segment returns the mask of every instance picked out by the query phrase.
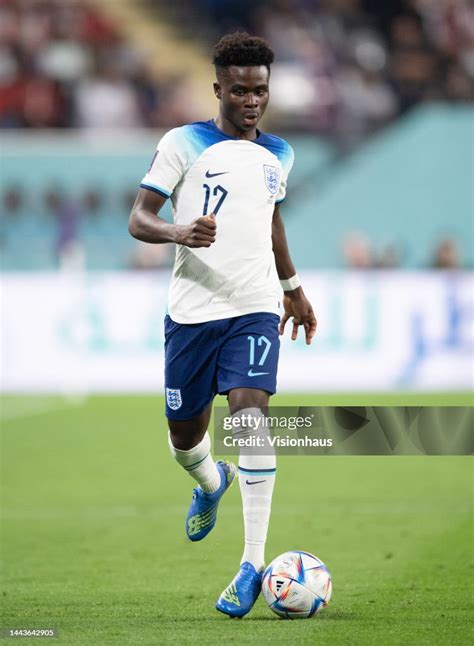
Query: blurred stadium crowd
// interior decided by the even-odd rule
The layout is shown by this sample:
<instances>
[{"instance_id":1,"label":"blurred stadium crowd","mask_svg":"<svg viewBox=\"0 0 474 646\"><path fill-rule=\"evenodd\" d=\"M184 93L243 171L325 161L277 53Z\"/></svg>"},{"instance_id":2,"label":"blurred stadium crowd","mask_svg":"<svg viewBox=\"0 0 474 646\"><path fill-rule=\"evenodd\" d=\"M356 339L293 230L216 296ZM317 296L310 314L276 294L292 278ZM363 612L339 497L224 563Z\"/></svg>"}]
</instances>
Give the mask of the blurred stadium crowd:
<instances>
[{"instance_id":1,"label":"blurred stadium crowd","mask_svg":"<svg viewBox=\"0 0 474 646\"><path fill-rule=\"evenodd\" d=\"M150 75L145 52L125 38L119 27L94 6L82 0L0 0L0 126L4 128L84 128L163 127L176 125L173 119L169 120L166 107L169 89L166 83L160 83Z\"/></svg>"},{"instance_id":2,"label":"blurred stadium crowd","mask_svg":"<svg viewBox=\"0 0 474 646\"><path fill-rule=\"evenodd\" d=\"M279 111L279 123L284 127L304 129L334 135L343 147L350 146L418 103L429 101L472 101L474 97L474 3L470 0L249 0L197 0L203 15L212 15L218 34L238 27L263 35L272 43L276 53L272 82L272 99Z\"/></svg>"},{"instance_id":3,"label":"blurred stadium crowd","mask_svg":"<svg viewBox=\"0 0 474 646\"><path fill-rule=\"evenodd\" d=\"M308 130L333 136L343 148L350 146L421 101L472 101L474 97L474 3L470 0L241 0L182 0L179 4L180 16L187 16L196 34L207 39L207 48L222 34L235 29L243 29L266 37L277 52L272 81L273 124L280 128ZM176 85L152 77L144 51L126 39L118 26L100 12L100 6L79 0L0 0L0 124L3 128L126 127L180 125L181 115L170 98ZM152 3L156 12L172 10L174 2L164 0Z\"/></svg>"}]
</instances>

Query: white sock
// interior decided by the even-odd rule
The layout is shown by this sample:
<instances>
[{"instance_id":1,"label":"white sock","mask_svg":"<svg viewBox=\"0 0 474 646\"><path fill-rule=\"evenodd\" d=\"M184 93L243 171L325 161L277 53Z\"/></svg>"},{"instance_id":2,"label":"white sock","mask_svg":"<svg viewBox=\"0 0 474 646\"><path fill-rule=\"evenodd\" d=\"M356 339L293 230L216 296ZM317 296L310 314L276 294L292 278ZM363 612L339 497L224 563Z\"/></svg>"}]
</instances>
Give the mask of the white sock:
<instances>
[{"instance_id":1,"label":"white sock","mask_svg":"<svg viewBox=\"0 0 474 646\"><path fill-rule=\"evenodd\" d=\"M265 546L271 510L271 503L276 471L276 458L273 450L270 455L261 455L255 454L251 451L243 449L240 453L239 460L239 482L242 499L245 537L245 545L241 562L249 561L258 572L265 566ZM256 408L239 411L236 416L244 414L263 418L263 413ZM255 435L262 437L268 434L268 430L259 430ZM239 436L249 436L249 429L238 431ZM271 453L267 448L266 452Z\"/></svg>"},{"instance_id":2,"label":"white sock","mask_svg":"<svg viewBox=\"0 0 474 646\"><path fill-rule=\"evenodd\" d=\"M211 448L210 435L206 432L201 442L189 450L184 450L176 449L172 443L170 433L168 433L168 441L171 453L176 460L198 483L203 490L208 493L214 493L219 487L221 483L221 479L220 474L210 452Z\"/></svg>"}]
</instances>

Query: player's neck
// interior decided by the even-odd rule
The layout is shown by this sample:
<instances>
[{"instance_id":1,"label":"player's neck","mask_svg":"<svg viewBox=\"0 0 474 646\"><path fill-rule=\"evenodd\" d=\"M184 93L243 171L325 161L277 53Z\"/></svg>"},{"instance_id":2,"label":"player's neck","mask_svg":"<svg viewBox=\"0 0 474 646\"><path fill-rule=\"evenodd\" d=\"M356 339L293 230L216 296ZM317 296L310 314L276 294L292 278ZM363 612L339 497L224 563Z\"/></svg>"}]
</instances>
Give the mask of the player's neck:
<instances>
[{"instance_id":1,"label":"player's neck","mask_svg":"<svg viewBox=\"0 0 474 646\"><path fill-rule=\"evenodd\" d=\"M252 141L258 138L259 134L256 127L249 131L242 131L238 129L229 121L226 118L219 114L218 116L214 118L214 122L217 128L227 135L231 137L239 138L239 139Z\"/></svg>"}]
</instances>

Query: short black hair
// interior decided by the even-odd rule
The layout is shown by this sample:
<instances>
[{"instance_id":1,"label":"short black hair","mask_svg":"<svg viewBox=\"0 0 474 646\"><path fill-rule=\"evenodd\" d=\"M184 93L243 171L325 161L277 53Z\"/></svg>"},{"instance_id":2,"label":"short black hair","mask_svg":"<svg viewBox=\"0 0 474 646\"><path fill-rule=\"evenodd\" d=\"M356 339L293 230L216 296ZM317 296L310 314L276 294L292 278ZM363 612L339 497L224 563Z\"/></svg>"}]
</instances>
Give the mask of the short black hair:
<instances>
[{"instance_id":1,"label":"short black hair","mask_svg":"<svg viewBox=\"0 0 474 646\"><path fill-rule=\"evenodd\" d=\"M259 66L264 65L269 69L274 60L274 52L263 38L251 36L246 32L236 32L223 36L217 43L214 48L213 57L213 63L217 69L232 66Z\"/></svg>"}]
</instances>

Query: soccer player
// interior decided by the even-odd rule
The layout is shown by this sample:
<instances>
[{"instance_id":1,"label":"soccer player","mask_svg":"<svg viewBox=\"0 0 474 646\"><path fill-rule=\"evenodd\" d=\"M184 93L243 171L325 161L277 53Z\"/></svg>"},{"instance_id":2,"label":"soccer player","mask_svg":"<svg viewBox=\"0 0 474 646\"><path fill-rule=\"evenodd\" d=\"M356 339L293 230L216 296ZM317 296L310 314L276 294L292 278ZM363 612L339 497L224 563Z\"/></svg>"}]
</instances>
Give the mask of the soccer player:
<instances>
[{"instance_id":1,"label":"soccer player","mask_svg":"<svg viewBox=\"0 0 474 646\"><path fill-rule=\"evenodd\" d=\"M176 460L197 483L186 521L186 532L191 541L203 540L215 525L219 501L236 476L235 465L222 461L213 462L208 431L212 402L217 393L227 396L231 415L244 412L256 419L267 409L270 395L275 394L280 335L291 316L293 320L291 339L296 340L299 326L303 326L307 345L316 332L316 321L311 305L304 294L288 251L280 206L285 197L288 175L293 163L293 150L285 140L256 129L269 101L270 66L275 56L265 40L240 32L224 36L213 49L216 78L213 89L219 105L217 118L172 129L163 136L142 183L130 215L129 230L132 236L149 243L177 243L165 327L165 385L170 451ZM259 455L241 452L238 468L244 520L245 546L238 574L217 600L217 609L231 616L243 616L250 611L260 593L266 540L276 468L275 455ZM172 200L174 222L169 224L157 215L168 197ZM279 307L282 287L284 312L280 322Z\"/></svg>"}]
</instances>

